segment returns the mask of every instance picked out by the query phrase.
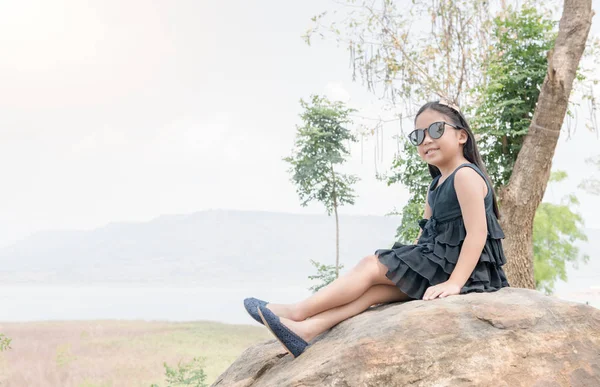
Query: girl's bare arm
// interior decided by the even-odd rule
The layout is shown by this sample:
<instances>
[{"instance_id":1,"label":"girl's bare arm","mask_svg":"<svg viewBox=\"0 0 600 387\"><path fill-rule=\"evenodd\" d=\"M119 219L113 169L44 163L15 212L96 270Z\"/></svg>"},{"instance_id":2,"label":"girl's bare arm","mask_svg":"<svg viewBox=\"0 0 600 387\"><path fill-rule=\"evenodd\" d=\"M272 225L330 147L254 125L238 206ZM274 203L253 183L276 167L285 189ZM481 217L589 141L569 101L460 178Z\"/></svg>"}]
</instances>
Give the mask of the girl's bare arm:
<instances>
[{"instance_id":1,"label":"girl's bare arm","mask_svg":"<svg viewBox=\"0 0 600 387\"><path fill-rule=\"evenodd\" d=\"M463 242L457 263L448 281L456 283L461 288L469 278L475 267L480 257L486 242L487 236L487 225L485 209L484 198L487 192L487 186L485 182L477 172L470 168L461 168L455 175L455 189L460 206L463 219L466 231L466 236Z\"/></svg>"}]
</instances>

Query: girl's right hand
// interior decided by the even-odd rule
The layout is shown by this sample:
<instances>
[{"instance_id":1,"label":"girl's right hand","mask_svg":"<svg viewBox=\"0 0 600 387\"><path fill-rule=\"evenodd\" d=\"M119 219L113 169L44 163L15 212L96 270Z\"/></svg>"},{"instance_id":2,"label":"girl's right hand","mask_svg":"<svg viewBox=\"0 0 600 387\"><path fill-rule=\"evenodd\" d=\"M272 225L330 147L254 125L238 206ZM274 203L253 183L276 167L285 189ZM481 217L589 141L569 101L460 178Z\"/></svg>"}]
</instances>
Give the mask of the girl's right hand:
<instances>
[{"instance_id":1,"label":"girl's right hand","mask_svg":"<svg viewBox=\"0 0 600 387\"><path fill-rule=\"evenodd\" d=\"M432 286L428 287L423 296L423 300L432 300L438 298L444 298L448 296L456 295L460 294L461 286L457 284L450 280L446 280L448 281Z\"/></svg>"}]
</instances>

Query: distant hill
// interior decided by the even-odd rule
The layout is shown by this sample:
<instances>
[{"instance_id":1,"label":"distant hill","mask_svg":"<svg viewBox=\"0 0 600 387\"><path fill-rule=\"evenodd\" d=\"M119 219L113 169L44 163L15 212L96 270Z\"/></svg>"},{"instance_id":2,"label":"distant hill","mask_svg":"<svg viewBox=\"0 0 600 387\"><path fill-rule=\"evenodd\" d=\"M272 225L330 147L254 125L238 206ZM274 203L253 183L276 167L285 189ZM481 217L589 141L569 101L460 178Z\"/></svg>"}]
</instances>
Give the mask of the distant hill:
<instances>
[{"instance_id":1,"label":"distant hill","mask_svg":"<svg viewBox=\"0 0 600 387\"><path fill-rule=\"evenodd\" d=\"M314 259L331 265L335 260L335 219L326 215L309 215L221 210L211 210L191 214L162 216L145 223L114 223L91 231L50 231L37 233L11 246L0 249L0 280L2 284L52 284L135 283L213 286L228 281L269 281L280 283L282 274L303 285L307 276L315 272L308 259ZM391 246L395 239L395 231L400 222L399 217L368 216L342 216L340 218L340 260L346 267L378 249Z\"/></svg>"},{"instance_id":2,"label":"distant hill","mask_svg":"<svg viewBox=\"0 0 600 387\"><path fill-rule=\"evenodd\" d=\"M146 223L113 223L101 228L88 231L48 231L35 234L11 246L0 249L0 285L18 284L37 285L107 284L190 285L202 287L218 287L233 285L248 287L255 284L277 287L284 285L306 288L308 275L315 274L315 270L308 260L313 259L332 265L335 259L335 219L326 215L313 215L225 210L211 210L184 215L161 216ZM340 220L340 259L347 270L361 258L379 249L391 246L395 239L395 231L400 222L399 217L341 215ZM600 229L586 229L588 243L578 243L582 253L590 254L590 261L575 268L567 263L568 282L556 281L556 293L566 298L576 298L569 293L582 292L600 288ZM600 301L595 295L591 301L598 306Z\"/></svg>"}]
</instances>

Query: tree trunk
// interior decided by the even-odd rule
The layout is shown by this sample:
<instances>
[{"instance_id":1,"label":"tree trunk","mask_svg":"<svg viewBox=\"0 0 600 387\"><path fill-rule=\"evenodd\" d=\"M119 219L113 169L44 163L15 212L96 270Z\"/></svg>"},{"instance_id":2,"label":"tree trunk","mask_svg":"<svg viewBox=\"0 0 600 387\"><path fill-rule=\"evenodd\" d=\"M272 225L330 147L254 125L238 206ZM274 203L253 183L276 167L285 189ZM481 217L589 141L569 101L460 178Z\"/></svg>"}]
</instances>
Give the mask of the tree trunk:
<instances>
[{"instance_id":1,"label":"tree trunk","mask_svg":"<svg viewBox=\"0 0 600 387\"><path fill-rule=\"evenodd\" d=\"M334 206L335 217L336 223L336 279L339 278L339 223L337 205L336 203Z\"/></svg>"},{"instance_id":2,"label":"tree trunk","mask_svg":"<svg viewBox=\"0 0 600 387\"><path fill-rule=\"evenodd\" d=\"M332 176L332 185L333 207L335 216L336 226L336 279L339 278L339 225L338 210L337 195L336 197L335 182L336 182L334 169L332 164L330 164L330 168Z\"/></svg>"},{"instance_id":3,"label":"tree trunk","mask_svg":"<svg viewBox=\"0 0 600 387\"><path fill-rule=\"evenodd\" d=\"M543 197L551 171L552 160L568 105L569 98L579 62L584 50L592 20L591 0L564 0L564 7L554 48L548 54L548 70L541 89L531 124L515 163L509 183L498 195L502 213L501 223L506 235L503 245L508 261L505 268L509 283L514 287L535 288L533 265L533 222L536 211Z\"/></svg>"}]
</instances>

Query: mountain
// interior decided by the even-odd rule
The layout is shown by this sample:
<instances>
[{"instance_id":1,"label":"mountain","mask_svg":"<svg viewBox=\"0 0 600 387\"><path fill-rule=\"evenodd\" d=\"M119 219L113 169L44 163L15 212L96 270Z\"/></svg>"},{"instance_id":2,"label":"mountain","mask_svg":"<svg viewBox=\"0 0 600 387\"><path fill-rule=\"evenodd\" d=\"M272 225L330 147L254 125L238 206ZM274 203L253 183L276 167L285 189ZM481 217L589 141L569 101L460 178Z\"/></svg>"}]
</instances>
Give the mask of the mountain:
<instances>
[{"instance_id":1,"label":"mountain","mask_svg":"<svg viewBox=\"0 0 600 387\"><path fill-rule=\"evenodd\" d=\"M0 249L0 280L2 284L72 284L115 283L216 286L226 281L249 281L281 283L281 276L287 276L292 283L305 284L307 276L316 272L309 259L332 265L335 261L335 220L327 215L313 215L221 210L211 210L184 215L161 216L147 223L113 223L101 228L87 231L48 231L35 234L13 245ZM375 251L393 245L396 228L400 222L399 217L368 216L342 216L340 218L340 261L348 269L361 258Z\"/></svg>"},{"instance_id":2,"label":"mountain","mask_svg":"<svg viewBox=\"0 0 600 387\"><path fill-rule=\"evenodd\" d=\"M327 215L313 215L225 210L212 210L183 215L161 216L146 223L113 223L101 228L87 231L48 231L35 234L11 246L0 249L0 284L5 285L17 284L36 285L116 284L217 287L235 285L247 287L254 283L269 287L292 286L307 288L307 277L317 272L308 260L313 259L326 264L335 263L335 220ZM395 239L395 231L400 222L399 217L341 215L340 220L340 261L346 270L355 265L360 259L380 248L390 247ZM576 266L566 264L568 281L556 281L555 293L564 298L589 298L594 305L600 305L598 295L589 296L590 289L600 289L600 230L587 228L585 232L589 242L577 243L581 252L590 255L590 262Z\"/></svg>"}]
</instances>

